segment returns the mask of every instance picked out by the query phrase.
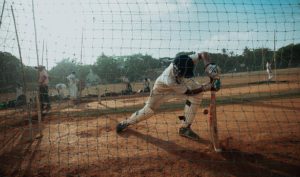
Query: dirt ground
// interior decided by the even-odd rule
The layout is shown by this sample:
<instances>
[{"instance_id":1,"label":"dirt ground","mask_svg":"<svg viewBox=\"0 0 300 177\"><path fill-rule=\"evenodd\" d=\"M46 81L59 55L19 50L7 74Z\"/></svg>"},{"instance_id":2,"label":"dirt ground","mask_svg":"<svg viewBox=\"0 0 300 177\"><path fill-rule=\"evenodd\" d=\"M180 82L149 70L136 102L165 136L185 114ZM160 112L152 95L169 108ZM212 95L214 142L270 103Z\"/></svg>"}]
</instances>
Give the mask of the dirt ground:
<instances>
[{"instance_id":1,"label":"dirt ground","mask_svg":"<svg viewBox=\"0 0 300 177\"><path fill-rule=\"evenodd\" d=\"M178 131L180 124L178 117L183 114L183 109L169 110L162 110L149 119L131 127L121 134L116 134L115 129L116 123L128 117L132 113L103 113L108 109L139 107L143 105L147 97L140 97L106 100L102 100L100 104L95 100L73 106L70 102L58 103L53 103L53 110L43 117L40 134L38 130L38 121L36 113L30 112L32 119L32 140L30 140L29 121L27 112L19 109L15 110L0 110L0 146L0 176L137 176L196 176L213 177L218 176L222 177L257 176L300 176L300 99L299 94L292 97L276 97L277 93L283 93L292 90L300 91L299 74L292 77L288 77L288 73L282 72L281 79L290 78L288 82L281 82L270 84L259 84L230 87L226 87L218 92L218 97L241 97L242 102L222 104L218 105L217 110L219 137L223 150L222 154L214 152L210 142L207 115L202 114L203 106L199 109L192 127L201 137L201 141L193 141L179 136ZM242 100L245 95L255 94L258 98L266 94L270 97L266 100L261 99L249 100ZM233 76L229 76L223 79L227 80L225 85L231 82L235 85L240 80ZM88 110L99 110L97 114L84 113ZM179 100L170 100L171 104ZM204 94L204 98L208 98L208 94Z\"/></svg>"}]
</instances>

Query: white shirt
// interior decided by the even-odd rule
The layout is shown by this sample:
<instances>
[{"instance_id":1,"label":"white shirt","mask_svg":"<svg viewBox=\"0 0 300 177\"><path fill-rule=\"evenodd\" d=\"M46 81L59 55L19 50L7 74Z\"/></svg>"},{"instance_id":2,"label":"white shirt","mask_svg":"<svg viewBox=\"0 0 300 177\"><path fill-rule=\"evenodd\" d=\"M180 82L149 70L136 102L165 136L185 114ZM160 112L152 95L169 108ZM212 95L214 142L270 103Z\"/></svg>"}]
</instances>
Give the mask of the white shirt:
<instances>
[{"instance_id":1,"label":"white shirt","mask_svg":"<svg viewBox=\"0 0 300 177\"><path fill-rule=\"evenodd\" d=\"M266 64L266 68L268 72L271 71L271 65L268 61Z\"/></svg>"},{"instance_id":2,"label":"white shirt","mask_svg":"<svg viewBox=\"0 0 300 177\"><path fill-rule=\"evenodd\" d=\"M181 79L177 79L177 82L173 70L173 63L171 63L164 71L156 80L154 85L153 90L155 90L159 92L170 92L175 91L176 93L180 93L182 94L186 92L188 88L189 87L185 86Z\"/></svg>"},{"instance_id":3,"label":"white shirt","mask_svg":"<svg viewBox=\"0 0 300 177\"><path fill-rule=\"evenodd\" d=\"M189 87L185 82L183 78L178 78L176 82L176 78L174 74L173 63L171 63L156 80L154 85L153 90L157 90L159 92L170 92L175 91L176 93L183 94L187 91ZM193 60L195 67L198 62L199 62L198 55L199 54L193 54L188 56Z\"/></svg>"},{"instance_id":4,"label":"white shirt","mask_svg":"<svg viewBox=\"0 0 300 177\"><path fill-rule=\"evenodd\" d=\"M69 74L71 75L67 76L68 82L69 80L69 85L76 85L78 82L78 80L74 74Z\"/></svg>"}]
</instances>

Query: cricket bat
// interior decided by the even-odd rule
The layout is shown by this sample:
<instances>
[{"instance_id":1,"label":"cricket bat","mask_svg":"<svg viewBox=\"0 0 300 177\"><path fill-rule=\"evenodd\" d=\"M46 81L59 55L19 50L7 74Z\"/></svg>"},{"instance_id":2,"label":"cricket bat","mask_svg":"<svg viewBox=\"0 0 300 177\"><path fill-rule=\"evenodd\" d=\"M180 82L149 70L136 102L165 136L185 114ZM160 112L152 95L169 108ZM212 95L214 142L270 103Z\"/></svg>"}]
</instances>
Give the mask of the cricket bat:
<instances>
[{"instance_id":1,"label":"cricket bat","mask_svg":"<svg viewBox=\"0 0 300 177\"><path fill-rule=\"evenodd\" d=\"M216 93L215 91L211 91L211 100L210 104L209 119L209 126L211 138L211 140L213 147L216 152L221 152L222 150L219 143L218 132L217 122L216 105ZM212 83L212 80L211 81Z\"/></svg>"}]
</instances>

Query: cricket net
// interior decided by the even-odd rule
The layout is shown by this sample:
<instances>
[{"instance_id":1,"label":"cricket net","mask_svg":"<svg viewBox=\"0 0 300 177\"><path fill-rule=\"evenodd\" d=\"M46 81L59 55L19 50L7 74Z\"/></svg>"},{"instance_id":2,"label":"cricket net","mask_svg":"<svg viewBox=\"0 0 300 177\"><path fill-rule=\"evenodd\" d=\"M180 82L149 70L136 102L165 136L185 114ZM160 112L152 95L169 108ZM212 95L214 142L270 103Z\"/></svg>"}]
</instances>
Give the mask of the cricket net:
<instances>
[{"instance_id":1,"label":"cricket net","mask_svg":"<svg viewBox=\"0 0 300 177\"><path fill-rule=\"evenodd\" d=\"M25 0L1 0L0 8L0 176L300 176L300 68L300 6L297 0L208 1L186 0L92 0L88 1L58 0L47 1ZM165 101L152 117L128 128L118 135L115 128L118 122L130 117L133 113L143 107L157 78L178 54L192 54L207 51L214 62L220 66L222 87L216 94L216 111L219 142L222 149L221 153L215 152L212 146L209 123L209 114L202 114L205 109L209 110L210 92L205 92L191 128L202 138L198 142L179 136L178 132L182 122L177 118L183 115L185 100L176 98ZM48 94L51 105L51 111L41 111L41 92L38 85L38 65L43 65L49 75ZM194 80L200 83L210 82L204 72L204 66L201 61L196 67ZM75 76L74 85L68 79L73 71Z\"/></svg>"}]
</instances>

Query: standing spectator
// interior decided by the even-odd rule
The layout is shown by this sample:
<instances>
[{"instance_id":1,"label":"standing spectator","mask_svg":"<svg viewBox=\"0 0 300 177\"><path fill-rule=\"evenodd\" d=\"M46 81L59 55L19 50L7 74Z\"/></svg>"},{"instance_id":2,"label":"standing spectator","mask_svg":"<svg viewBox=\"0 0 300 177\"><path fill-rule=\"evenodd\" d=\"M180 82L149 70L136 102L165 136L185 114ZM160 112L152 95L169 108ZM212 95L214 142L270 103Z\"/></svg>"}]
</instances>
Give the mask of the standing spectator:
<instances>
[{"instance_id":1,"label":"standing spectator","mask_svg":"<svg viewBox=\"0 0 300 177\"><path fill-rule=\"evenodd\" d=\"M68 76L67 75L67 79L69 83L69 91L71 100L77 100L78 94L78 89L77 85L79 81L76 77L75 73L76 74L74 71Z\"/></svg>"},{"instance_id":2,"label":"standing spectator","mask_svg":"<svg viewBox=\"0 0 300 177\"><path fill-rule=\"evenodd\" d=\"M23 96L23 86L22 88L21 84L17 83L16 92L16 100L18 100L18 99L22 94Z\"/></svg>"},{"instance_id":3,"label":"standing spectator","mask_svg":"<svg viewBox=\"0 0 300 177\"><path fill-rule=\"evenodd\" d=\"M51 108L50 101L48 93L48 91L49 77L47 72L44 66L40 65L40 66L34 68L38 69L39 75L38 81L39 85L40 99L41 109L42 111L45 110L49 111Z\"/></svg>"},{"instance_id":4,"label":"standing spectator","mask_svg":"<svg viewBox=\"0 0 300 177\"><path fill-rule=\"evenodd\" d=\"M15 106L19 106L27 104L26 103L26 98L23 92L23 88L20 83L17 83L16 92L16 99Z\"/></svg>"},{"instance_id":5,"label":"standing spectator","mask_svg":"<svg viewBox=\"0 0 300 177\"><path fill-rule=\"evenodd\" d=\"M269 81L273 78L271 66L271 62L270 64L267 60L266 66L266 70L268 75L268 81Z\"/></svg>"}]
</instances>

